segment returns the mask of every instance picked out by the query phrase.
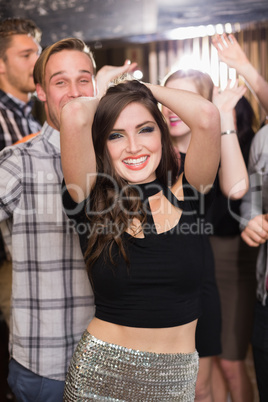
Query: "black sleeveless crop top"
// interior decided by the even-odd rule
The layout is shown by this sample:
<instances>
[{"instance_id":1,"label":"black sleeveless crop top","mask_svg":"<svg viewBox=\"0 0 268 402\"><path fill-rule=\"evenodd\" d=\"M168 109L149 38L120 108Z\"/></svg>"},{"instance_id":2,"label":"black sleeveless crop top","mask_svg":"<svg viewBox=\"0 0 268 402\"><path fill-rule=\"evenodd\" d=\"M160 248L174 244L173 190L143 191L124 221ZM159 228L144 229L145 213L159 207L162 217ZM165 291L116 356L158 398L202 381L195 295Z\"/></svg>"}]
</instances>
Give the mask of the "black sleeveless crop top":
<instances>
[{"instance_id":1,"label":"black sleeveless crop top","mask_svg":"<svg viewBox=\"0 0 268 402\"><path fill-rule=\"evenodd\" d=\"M148 197L159 192L160 185L163 193L173 205L181 209L182 213L178 224L166 232L160 234L156 233L152 216L148 214L144 238L135 238L124 231L123 235L130 263L129 267L114 245L113 252L117 262L115 266L101 255L92 268L92 279L94 290L96 310L95 316L102 320L125 326L147 328L160 328L178 326L191 322L200 316L200 291L202 284L205 263L203 230L200 209L209 207L211 194L203 195L189 185L183 174L184 201L179 201L168 188L163 187L158 180L149 184L137 186L149 208ZM85 253L87 246L87 239L90 234L90 222L86 216L84 208L72 200L68 192L63 190L63 205L70 219L74 220L79 235L82 252Z\"/></svg>"}]
</instances>

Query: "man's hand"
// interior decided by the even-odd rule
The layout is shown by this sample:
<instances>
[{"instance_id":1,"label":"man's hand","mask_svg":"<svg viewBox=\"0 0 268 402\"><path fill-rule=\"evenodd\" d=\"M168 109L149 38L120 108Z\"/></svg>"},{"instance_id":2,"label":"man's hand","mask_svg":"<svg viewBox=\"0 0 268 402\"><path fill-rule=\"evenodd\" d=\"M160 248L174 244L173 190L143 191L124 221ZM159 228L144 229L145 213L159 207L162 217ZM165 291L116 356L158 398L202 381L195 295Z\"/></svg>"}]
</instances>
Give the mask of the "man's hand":
<instances>
[{"instance_id":1,"label":"man's hand","mask_svg":"<svg viewBox=\"0 0 268 402\"><path fill-rule=\"evenodd\" d=\"M249 222L247 226L241 234L242 239L250 246L253 247L257 247L261 244L265 243L268 239L268 214L263 214L257 216L251 220Z\"/></svg>"},{"instance_id":2,"label":"man's hand","mask_svg":"<svg viewBox=\"0 0 268 402\"><path fill-rule=\"evenodd\" d=\"M132 63L128 60L126 60L123 66L119 66L119 67L114 66L106 65L101 68L96 75L96 79L97 95L100 98L104 95L108 87L109 83L124 74L127 73L131 72L135 70L137 66L137 63Z\"/></svg>"}]
</instances>

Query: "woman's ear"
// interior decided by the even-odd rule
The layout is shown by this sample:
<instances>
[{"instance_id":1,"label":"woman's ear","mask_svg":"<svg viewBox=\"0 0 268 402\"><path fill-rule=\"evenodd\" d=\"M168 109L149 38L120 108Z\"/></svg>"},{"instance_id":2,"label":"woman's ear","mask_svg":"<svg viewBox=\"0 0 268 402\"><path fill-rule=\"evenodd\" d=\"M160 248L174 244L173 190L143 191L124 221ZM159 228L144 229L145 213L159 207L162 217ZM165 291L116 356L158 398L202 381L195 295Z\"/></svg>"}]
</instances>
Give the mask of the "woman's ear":
<instances>
[{"instance_id":1,"label":"woman's ear","mask_svg":"<svg viewBox=\"0 0 268 402\"><path fill-rule=\"evenodd\" d=\"M36 91L38 98L40 101L45 102L46 100L46 94L44 90L43 89L40 84L36 84Z\"/></svg>"}]
</instances>

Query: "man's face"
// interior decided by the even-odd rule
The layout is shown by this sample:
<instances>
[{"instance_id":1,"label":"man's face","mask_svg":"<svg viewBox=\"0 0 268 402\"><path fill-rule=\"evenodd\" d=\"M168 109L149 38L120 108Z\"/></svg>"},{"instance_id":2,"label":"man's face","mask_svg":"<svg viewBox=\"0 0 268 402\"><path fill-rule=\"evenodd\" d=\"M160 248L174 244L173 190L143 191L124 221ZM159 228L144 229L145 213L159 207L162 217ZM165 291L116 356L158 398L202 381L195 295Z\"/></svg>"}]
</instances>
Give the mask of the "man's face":
<instances>
[{"instance_id":1,"label":"man's face","mask_svg":"<svg viewBox=\"0 0 268 402\"><path fill-rule=\"evenodd\" d=\"M48 60L45 71L45 88L41 88L40 85L37 85L38 98L44 102L47 115L47 120L50 125L58 130L60 126L60 113L63 106L71 100L77 97L85 96L90 97L94 96L94 71L92 63L88 55L82 52L74 50L64 50L54 54Z\"/></svg>"},{"instance_id":2,"label":"man's face","mask_svg":"<svg viewBox=\"0 0 268 402\"><path fill-rule=\"evenodd\" d=\"M29 93L35 92L35 85L33 79L33 70L41 49L32 36L24 35L14 35L11 41L11 45L7 50L4 59L0 59L1 71L1 88L5 91L22 100L27 100Z\"/></svg>"}]
</instances>

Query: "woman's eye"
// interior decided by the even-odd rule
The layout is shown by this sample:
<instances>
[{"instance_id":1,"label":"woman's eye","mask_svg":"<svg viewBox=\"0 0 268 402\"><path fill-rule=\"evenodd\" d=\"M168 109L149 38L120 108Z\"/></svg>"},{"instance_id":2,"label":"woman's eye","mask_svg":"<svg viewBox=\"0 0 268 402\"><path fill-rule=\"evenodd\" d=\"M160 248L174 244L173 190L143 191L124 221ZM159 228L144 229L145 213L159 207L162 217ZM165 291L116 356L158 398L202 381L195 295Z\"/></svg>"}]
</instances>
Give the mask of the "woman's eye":
<instances>
[{"instance_id":1,"label":"woman's eye","mask_svg":"<svg viewBox=\"0 0 268 402\"><path fill-rule=\"evenodd\" d=\"M143 127L139 132L140 133L145 133L149 132L149 133L154 131L154 127L150 126L145 126L147 127Z\"/></svg>"},{"instance_id":2,"label":"woman's eye","mask_svg":"<svg viewBox=\"0 0 268 402\"><path fill-rule=\"evenodd\" d=\"M123 136L119 133L112 133L108 136L108 140L111 140L109 141L114 140L122 137Z\"/></svg>"}]
</instances>

